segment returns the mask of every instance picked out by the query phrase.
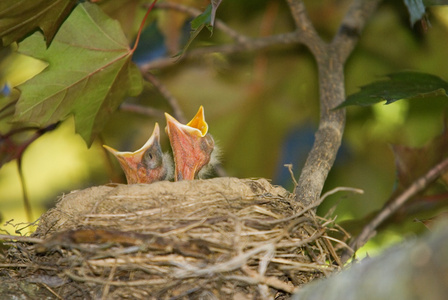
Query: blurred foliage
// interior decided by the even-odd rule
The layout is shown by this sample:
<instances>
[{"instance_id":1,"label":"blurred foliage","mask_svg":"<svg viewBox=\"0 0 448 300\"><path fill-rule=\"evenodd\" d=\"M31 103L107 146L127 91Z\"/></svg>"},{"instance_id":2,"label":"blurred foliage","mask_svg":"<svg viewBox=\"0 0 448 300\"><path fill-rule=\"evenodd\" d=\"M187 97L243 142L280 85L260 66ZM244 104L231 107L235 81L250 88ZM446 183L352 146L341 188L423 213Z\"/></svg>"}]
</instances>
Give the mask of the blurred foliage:
<instances>
[{"instance_id":1,"label":"blurred foliage","mask_svg":"<svg viewBox=\"0 0 448 300\"><path fill-rule=\"evenodd\" d=\"M177 99L187 119L192 117L200 105L204 106L209 129L222 151L222 163L229 176L244 177L265 177L292 190L293 183L284 164L292 162L296 178L312 144L319 117L318 88L318 76L313 58L304 46L283 46L261 51L226 55L215 53L203 55L200 59L186 61L154 72ZM390 144L421 147L443 132L443 118L448 102L444 96L400 101L387 106L376 104L370 107L351 106L347 108L346 130L342 147L326 184L325 191L341 185L364 189L364 195L334 194L321 205L318 212L323 215L333 208L339 222L351 219L362 219L381 207L397 188L395 159ZM102 140L87 150L84 142L74 134L72 117L63 123L58 129L41 137L26 150L23 164L31 201L37 213L54 204L57 195L75 189L124 179L117 162L111 162L99 145L105 143L121 150L135 150L143 144L151 133L155 121L164 126L164 117L150 117L118 109L102 130ZM446 41L448 34L448 11L446 7L432 7L427 9L426 20L411 27L409 14L403 2L397 0L382 3L367 25L355 50L346 66L346 94L350 95L358 92L360 87L382 79L388 74L400 71L416 71L432 74L447 81ZM293 31L295 25L285 2L271 0L252 1L225 0L221 2L216 17L245 36L256 37ZM339 23L351 1L310 0L305 2L308 13L319 33L329 41L337 31ZM11 219L22 222L20 184L13 161L0 168L0 208L4 222ZM138 28L135 19L143 16L145 8L139 5L145 1L105 1L98 1L108 15L118 19L128 40L132 41ZM388 242L424 230L422 224L409 222L414 218L430 217L445 209L440 205L432 209L410 214L405 225L396 224L387 229L393 232L393 239L380 235L369 244ZM160 30L154 43L141 42L158 49L160 55L173 52L172 37L162 33L174 31L164 27L163 10L157 10L148 25ZM153 86L146 83L140 96L126 99L127 102L171 112L170 106ZM189 49L232 42L226 34L215 28L213 36L204 31L199 34ZM167 152L170 148L166 136L162 135L162 146ZM204 1L198 1L200 9L205 10ZM8 78L8 74L1 73L0 80ZM446 198L437 202L443 204Z\"/></svg>"}]
</instances>

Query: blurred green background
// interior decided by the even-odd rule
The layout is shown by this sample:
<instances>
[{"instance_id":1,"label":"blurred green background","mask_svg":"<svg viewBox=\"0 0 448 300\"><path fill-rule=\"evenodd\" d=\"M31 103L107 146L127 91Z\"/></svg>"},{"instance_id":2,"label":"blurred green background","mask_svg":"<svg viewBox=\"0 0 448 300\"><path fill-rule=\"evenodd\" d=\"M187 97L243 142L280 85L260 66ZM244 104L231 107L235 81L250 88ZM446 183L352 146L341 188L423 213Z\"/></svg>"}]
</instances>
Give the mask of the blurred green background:
<instances>
[{"instance_id":1,"label":"blurred green background","mask_svg":"<svg viewBox=\"0 0 448 300\"><path fill-rule=\"evenodd\" d=\"M204 56L199 60L191 60L154 72L176 98L188 119L194 116L199 106L203 104L210 131L222 151L222 165L229 176L255 178L264 177L292 191L293 183L284 163L292 163L296 179L313 141L313 135L319 120L317 74L314 59L304 46L280 46L257 52L248 52L227 56L216 53ZM387 106L380 104L370 107L348 107L346 131L338 158L325 186L325 191L341 185L364 189L364 195L336 194L327 199L317 212L323 216L336 205L334 213L339 221L362 218L382 206L395 188L395 166L390 144L400 144L417 147L423 145L442 132L447 98L436 98L399 101ZM53 205L58 197L73 190L114 182L126 182L116 161L109 157L101 146L104 143L122 151L133 151L141 147L150 135L155 121L165 128L165 120L117 110L106 127L100 141L96 141L89 150L82 139L74 133L73 119L67 120L54 131L46 134L35 142L26 150L23 161L25 179L35 219ZM353 94L361 86L382 78L388 73L406 70L427 72L448 80L448 7L433 7L428 12L430 26L425 31L419 23L410 28L408 13L401 1L385 1L371 18L346 66L346 94ZM294 31L294 26L287 5L280 1L248 1L226 0L219 8L217 17L242 34L255 37ZM0 209L3 229L12 234L26 222L17 165L14 160L0 168ZM320 34L329 41L334 34L351 0L333 1L304 1L309 15ZM383 246L424 230L424 226L409 219L405 223L394 225L371 241L361 253L375 254L377 245ZM14 85L40 68L40 64L28 62L24 68L22 59L10 58L7 72L2 72L2 80ZM126 102L152 107L171 113L170 107L156 89L147 83L143 94ZM205 31L191 47L232 42L225 34L216 29L212 38ZM121 19L124 28L134 28L140 21L136 18L132 20ZM170 150L166 135L162 134L162 145L165 152ZM153 40L152 46L164 46L163 40ZM103 1L106 10L109 1Z\"/></svg>"}]
</instances>

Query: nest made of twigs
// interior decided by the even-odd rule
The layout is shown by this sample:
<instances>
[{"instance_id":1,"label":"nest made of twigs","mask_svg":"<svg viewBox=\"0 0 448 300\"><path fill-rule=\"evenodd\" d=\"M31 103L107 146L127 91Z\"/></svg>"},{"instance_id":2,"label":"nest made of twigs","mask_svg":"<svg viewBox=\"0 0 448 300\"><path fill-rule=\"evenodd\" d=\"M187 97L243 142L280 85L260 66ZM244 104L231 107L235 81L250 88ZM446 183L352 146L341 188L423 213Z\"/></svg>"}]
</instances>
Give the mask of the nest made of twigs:
<instances>
[{"instance_id":1,"label":"nest made of twigs","mask_svg":"<svg viewBox=\"0 0 448 300\"><path fill-rule=\"evenodd\" d=\"M144 299L267 299L290 295L298 287L312 280L326 275L339 268L338 250L341 246L328 236L330 231L336 231L334 224L316 216L311 207L297 209L293 195L281 187L272 186L266 179L214 178L216 179L129 185L109 185L89 188L62 196L56 206L41 217L38 228L33 236L38 242L30 245L24 244L9 250L9 263L18 262L26 266L8 276L18 278L31 278L53 294L64 299L91 298L117 299L121 298Z\"/></svg>"}]
</instances>

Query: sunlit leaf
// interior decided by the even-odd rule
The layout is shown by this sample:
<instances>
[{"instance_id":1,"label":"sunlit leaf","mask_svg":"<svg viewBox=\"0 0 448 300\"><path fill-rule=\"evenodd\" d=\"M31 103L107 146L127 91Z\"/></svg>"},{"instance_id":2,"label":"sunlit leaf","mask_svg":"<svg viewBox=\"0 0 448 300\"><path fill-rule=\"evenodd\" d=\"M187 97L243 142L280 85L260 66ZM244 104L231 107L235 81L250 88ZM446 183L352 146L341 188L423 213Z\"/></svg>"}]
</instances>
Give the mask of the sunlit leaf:
<instances>
[{"instance_id":1,"label":"sunlit leaf","mask_svg":"<svg viewBox=\"0 0 448 300\"><path fill-rule=\"evenodd\" d=\"M4 94L8 95L8 90L17 86L23 83L36 75L46 68L48 64L42 61L29 56L24 55L17 52L17 44L12 44L16 47L11 47L12 45L8 47L3 49L5 55L3 57L0 53L0 89L2 89Z\"/></svg>"},{"instance_id":2,"label":"sunlit leaf","mask_svg":"<svg viewBox=\"0 0 448 300\"><path fill-rule=\"evenodd\" d=\"M77 2L76 0L2 0L0 3L0 38L4 47L19 40L28 34L40 28L44 34L48 46L62 23Z\"/></svg>"},{"instance_id":3,"label":"sunlit leaf","mask_svg":"<svg viewBox=\"0 0 448 300\"><path fill-rule=\"evenodd\" d=\"M40 33L36 33L25 40L19 45L19 51L26 54L48 62L50 66L40 74L18 87L22 93L16 108L14 121L34 124L45 126L66 119L69 115L74 115L76 130L90 146L95 136L99 133L110 116L118 107L126 95L138 95L142 88L142 81L140 73L136 66L130 61L132 53L117 21L109 19L95 4L83 3L78 6L62 26L47 50Z\"/></svg>"},{"instance_id":4,"label":"sunlit leaf","mask_svg":"<svg viewBox=\"0 0 448 300\"><path fill-rule=\"evenodd\" d=\"M365 106L375 104L382 101L386 101L386 105L402 99L422 98L441 95L448 96L448 83L439 77L429 74L414 72L400 72L388 75L389 79L374 82L362 87L360 91L347 97L345 101L336 108L339 108L351 105L356 105Z\"/></svg>"}]
</instances>

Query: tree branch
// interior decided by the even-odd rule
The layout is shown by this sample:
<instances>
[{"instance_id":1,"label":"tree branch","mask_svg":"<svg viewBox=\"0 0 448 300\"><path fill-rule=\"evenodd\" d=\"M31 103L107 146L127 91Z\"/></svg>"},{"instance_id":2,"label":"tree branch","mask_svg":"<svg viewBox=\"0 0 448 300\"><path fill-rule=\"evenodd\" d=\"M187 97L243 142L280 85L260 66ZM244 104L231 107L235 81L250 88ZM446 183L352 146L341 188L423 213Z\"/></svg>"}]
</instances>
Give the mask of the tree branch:
<instances>
[{"instance_id":1,"label":"tree branch","mask_svg":"<svg viewBox=\"0 0 448 300\"><path fill-rule=\"evenodd\" d=\"M345 125L345 109L331 110L345 100L344 64L357 42L360 34L368 18L373 12L379 0L355 0L350 7L340 26L338 33L330 44L326 44L318 37L307 16L302 1L296 0L288 0L294 19L300 32L308 37L305 43L313 54L317 62L319 75L320 109L320 121L318 130L315 135L315 141L300 175L298 185L295 190L297 202L307 205L318 201L328 174L333 165L338 150L340 146Z\"/></svg>"},{"instance_id":2,"label":"tree branch","mask_svg":"<svg viewBox=\"0 0 448 300\"><path fill-rule=\"evenodd\" d=\"M300 36L300 42L307 46L316 58L322 56L324 51L325 45L324 41L320 38L307 14L306 9L304 3L300 0L286 0L290 8L292 16L295 22L297 30L297 35Z\"/></svg>"},{"instance_id":3,"label":"tree branch","mask_svg":"<svg viewBox=\"0 0 448 300\"><path fill-rule=\"evenodd\" d=\"M394 213L410 199L417 194L425 189L433 182L448 170L448 157L430 170L424 175L415 181L404 191L397 197L381 210L379 214L374 217L367 225L365 225L362 231L350 244L351 248L355 251L365 244L369 239L375 235L376 229L381 224ZM346 252L342 259L345 261L352 255Z\"/></svg>"},{"instance_id":4,"label":"tree branch","mask_svg":"<svg viewBox=\"0 0 448 300\"><path fill-rule=\"evenodd\" d=\"M213 53L230 54L238 53L246 51L253 51L268 48L273 46L297 44L301 43L303 38L295 32L288 33L259 38L250 38L246 40L237 42L232 44L228 44L216 46L212 46L199 48L188 51L181 57L166 57L151 61L141 66L140 69L146 72L155 69L165 68L181 61L190 59L201 58L205 55Z\"/></svg>"},{"instance_id":5,"label":"tree branch","mask_svg":"<svg viewBox=\"0 0 448 300\"><path fill-rule=\"evenodd\" d=\"M125 102L124 102L120 105L119 109L122 111L131 112L140 114L151 117L162 118L164 117L164 112L161 110L136 104L129 103Z\"/></svg>"},{"instance_id":6,"label":"tree branch","mask_svg":"<svg viewBox=\"0 0 448 300\"><path fill-rule=\"evenodd\" d=\"M152 83L168 102L171 107L173 110L174 117L180 122L182 123L186 123L187 121L182 110L179 105L179 103L177 100L160 80L155 76L152 73L141 70L141 71L143 75L148 81Z\"/></svg>"}]
</instances>

